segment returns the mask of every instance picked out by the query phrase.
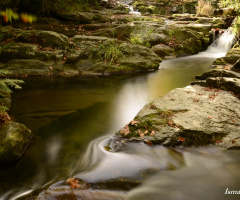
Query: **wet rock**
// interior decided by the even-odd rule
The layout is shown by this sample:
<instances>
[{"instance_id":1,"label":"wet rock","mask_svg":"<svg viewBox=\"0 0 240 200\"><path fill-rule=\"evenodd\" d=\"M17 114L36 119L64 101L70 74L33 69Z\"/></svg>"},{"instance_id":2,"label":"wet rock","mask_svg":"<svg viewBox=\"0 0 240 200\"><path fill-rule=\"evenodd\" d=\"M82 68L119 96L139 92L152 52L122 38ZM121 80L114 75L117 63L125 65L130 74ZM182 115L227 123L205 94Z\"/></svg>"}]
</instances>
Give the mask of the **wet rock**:
<instances>
[{"instance_id":1,"label":"wet rock","mask_svg":"<svg viewBox=\"0 0 240 200\"><path fill-rule=\"evenodd\" d=\"M15 122L9 122L2 126L0 128L0 165L13 161L21 157L24 152L28 146L30 141L30 139L32 136L31 131L23 125Z\"/></svg>"},{"instance_id":2,"label":"wet rock","mask_svg":"<svg viewBox=\"0 0 240 200\"><path fill-rule=\"evenodd\" d=\"M52 31L46 31L38 30L36 31L24 31L20 34L17 36L16 41L30 43L37 44L43 47L50 47L58 49L68 49L70 44L70 39L66 36L62 34Z\"/></svg>"},{"instance_id":3,"label":"wet rock","mask_svg":"<svg viewBox=\"0 0 240 200\"><path fill-rule=\"evenodd\" d=\"M229 92L216 89L207 88L195 85L173 90L165 96L157 99L143 108L133 120L138 122L133 125L130 122L128 132L122 129L115 135L123 141L149 141L167 146L181 146L179 145L189 146L193 145L196 146L207 145L211 144L225 148L239 148L240 144L239 136L240 130L240 122L239 118L240 102L238 98ZM230 87L235 84L229 82Z\"/></svg>"},{"instance_id":4,"label":"wet rock","mask_svg":"<svg viewBox=\"0 0 240 200\"><path fill-rule=\"evenodd\" d=\"M116 39L106 37L98 36L89 36L81 35L77 35L72 38L72 42L76 44L76 45L80 45L84 42L88 41L89 42L99 42L97 43L109 42L116 41Z\"/></svg>"},{"instance_id":5,"label":"wet rock","mask_svg":"<svg viewBox=\"0 0 240 200\"><path fill-rule=\"evenodd\" d=\"M118 199L120 200L125 198L126 194L127 193L122 191L106 190L102 190L90 188L92 186L86 182L86 181L78 179L74 179L77 180L77 186L75 183L71 186L73 187L68 186L66 182L65 181L61 181L53 185L48 189L44 191L39 194L37 199L41 200L62 199L79 199L90 200L94 199L99 200L106 199L113 200Z\"/></svg>"},{"instance_id":6,"label":"wet rock","mask_svg":"<svg viewBox=\"0 0 240 200\"><path fill-rule=\"evenodd\" d=\"M18 60L13 60L8 62L8 63L1 65L0 66L1 69L4 69L9 71L12 73L7 75L8 77L17 76L22 76L24 77L30 75L40 76L45 75L50 75L51 71L51 69L50 65L49 65L44 62L38 60L30 59L16 59Z\"/></svg>"},{"instance_id":7,"label":"wet rock","mask_svg":"<svg viewBox=\"0 0 240 200\"><path fill-rule=\"evenodd\" d=\"M225 77L236 78L240 78L240 74L236 72L222 69L215 69L213 70L212 70L208 72L206 72L201 75L195 76L196 79L205 80L210 77Z\"/></svg>"},{"instance_id":8,"label":"wet rock","mask_svg":"<svg viewBox=\"0 0 240 200\"><path fill-rule=\"evenodd\" d=\"M158 69L161 60L153 51L146 47L140 45L136 45L121 41L116 39L104 37L96 36L74 36L73 41L79 50L71 52L67 57L66 64L70 63L75 64L73 67L79 70L81 74L90 74L97 73L102 75L118 73L124 73L142 71L154 70ZM108 62L110 61L101 60L98 53L100 51L98 46L102 46L101 51L105 51L108 56L110 57L108 49L119 49L122 56L119 56L118 60L113 63Z\"/></svg>"},{"instance_id":9,"label":"wet rock","mask_svg":"<svg viewBox=\"0 0 240 200\"><path fill-rule=\"evenodd\" d=\"M173 55L174 54L174 50L173 48L166 45L158 44L160 45L156 45L152 47L152 49L159 57L163 58L167 56Z\"/></svg>"},{"instance_id":10,"label":"wet rock","mask_svg":"<svg viewBox=\"0 0 240 200\"><path fill-rule=\"evenodd\" d=\"M240 74L240 59L238 59L236 63L235 63L231 69L232 71L239 72Z\"/></svg>"},{"instance_id":11,"label":"wet rock","mask_svg":"<svg viewBox=\"0 0 240 200\"><path fill-rule=\"evenodd\" d=\"M235 44L227 53L226 56L219 58L214 61L212 65L213 68L223 69L227 67L228 68L230 68L238 61L240 52L239 44Z\"/></svg>"},{"instance_id":12,"label":"wet rock","mask_svg":"<svg viewBox=\"0 0 240 200\"><path fill-rule=\"evenodd\" d=\"M32 58L35 54L34 52L38 49L37 45L31 44L18 43L14 43L9 45L2 50L0 52L0 58L1 62L7 62L16 59L28 59Z\"/></svg>"},{"instance_id":13,"label":"wet rock","mask_svg":"<svg viewBox=\"0 0 240 200\"><path fill-rule=\"evenodd\" d=\"M66 12L62 13L59 13L59 18L63 20L72 21L79 22L77 23L84 24L88 24L92 23L94 19L97 16L93 13L85 12Z\"/></svg>"},{"instance_id":14,"label":"wet rock","mask_svg":"<svg viewBox=\"0 0 240 200\"><path fill-rule=\"evenodd\" d=\"M206 81L207 86L209 87L213 87L221 89L228 91L231 91L237 94L240 94L240 79L238 78L226 78L219 77L215 78L208 78Z\"/></svg>"},{"instance_id":15,"label":"wet rock","mask_svg":"<svg viewBox=\"0 0 240 200\"><path fill-rule=\"evenodd\" d=\"M114 200L118 199L121 200L125 199L126 195L126 192L117 191L93 190L75 190L73 191L70 189L66 190L48 190L40 194L38 199L44 200L59 199L70 199L68 200L74 199L72 200L76 199L93 200L91 199L100 200L106 199L110 200Z\"/></svg>"}]
</instances>

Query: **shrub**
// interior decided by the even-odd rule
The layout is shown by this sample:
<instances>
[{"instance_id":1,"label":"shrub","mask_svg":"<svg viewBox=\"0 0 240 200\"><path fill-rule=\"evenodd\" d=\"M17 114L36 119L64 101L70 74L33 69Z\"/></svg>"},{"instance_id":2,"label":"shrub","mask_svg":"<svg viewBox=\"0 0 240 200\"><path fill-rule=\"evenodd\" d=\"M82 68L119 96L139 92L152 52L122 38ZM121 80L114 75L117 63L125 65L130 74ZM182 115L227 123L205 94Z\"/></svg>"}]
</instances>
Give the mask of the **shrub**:
<instances>
[{"instance_id":1,"label":"shrub","mask_svg":"<svg viewBox=\"0 0 240 200\"><path fill-rule=\"evenodd\" d=\"M207 0L198 0L198 4L196 10L197 16L206 16L208 17L212 15L214 11L214 7L212 6L211 1Z\"/></svg>"},{"instance_id":2,"label":"shrub","mask_svg":"<svg viewBox=\"0 0 240 200\"><path fill-rule=\"evenodd\" d=\"M219 2L219 6L223 8L227 8L226 7L234 9L235 11L239 11L240 9L240 1L238 0L220 0Z\"/></svg>"}]
</instances>

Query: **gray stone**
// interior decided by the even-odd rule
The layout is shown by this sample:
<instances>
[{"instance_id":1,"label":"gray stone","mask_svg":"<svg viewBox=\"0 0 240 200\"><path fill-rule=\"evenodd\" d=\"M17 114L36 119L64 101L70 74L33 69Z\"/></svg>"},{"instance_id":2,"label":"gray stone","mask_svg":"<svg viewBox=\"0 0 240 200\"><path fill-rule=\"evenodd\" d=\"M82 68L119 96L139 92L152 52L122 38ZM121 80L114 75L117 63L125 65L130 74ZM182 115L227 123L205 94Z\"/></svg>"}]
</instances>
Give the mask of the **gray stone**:
<instances>
[{"instance_id":1,"label":"gray stone","mask_svg":"<svg viewBox=\"0 0 240 200\"><path fill-rule=\"evenodd\" d=\"M213 145L220 146L227 149L230 148L240 148L240 103L239 99L229 92L216 89L207 88L195 85L176 89L165 96L157 99L143 108L134 119L138 122L136 126L129 123L129 127L130 133L124 135L125 131L123 129L116 133L116 137L121 139L126 142L133 141L149 141L167 146L178 146L182 145L187 146L192 146ZM145 133L141 138L139 133ZM152 130L154 134L151 136Z\"/></svg>"},{"instance_id":2,"label":"gray stone","mask_svg":"<svg viewBox=\"0 0 240 200\"><path fill-rule=\"evenodd\" d=\"M16 39L16 40L20 42L31 43L37 44L43 47L50 47L58 49L68 49L70 44L70 39L66 36L62 34L52 31L36 30L30 31L25 31L18 35Z\"/></svg>"},{"instance_id":3,"label":"gray stone","mask_svg":"<svg viewBox=\"0 0 240 200\"><path fill-rule=\"evenodd\" d=\"M222 69L215 69L213 70L212 70L208 72L206 72L201 75L195 76L196 79L205 80L210 77L225 77L236 78L240 78L240 74L236 72Z\"/></svg>"},{"instance_id":4,"label":"gray stone","mask_svg":"<svg viewBox=\"0 0 240 200\"><path fill-rule=\"evenodd\" d=\"M32 59L22 59L16 60L18 59L10 61L8 63L0 67L1 69L5 69L11 72L11 74L6 75L9 77L14 76L18 76L35 75L39 76L46 75L50 75L51 71L51 66L41 61Z\"/></svg>"},{"instance_id":5,"label":"gray stone","mask_svg":"<svg viewBox=\"0 0 240 200\"><path fill-rule=\"evenodd\" d=\"M174 50L173 48L166 45L158 44L160 45L156 45L152 47L152 49L159 57L163 58L167 56L174 55Z\"/></svg>"},{"instance_id":6,"label":"gray stone","mask_svg":"<svg viewBox=\"0 0 240 200\"><path fill-rule=\"evenodd\" d=\"M35 56L35 52L37 49L38 48L37 45L31 44L17 43L13 43L6 47L2 50L0 52L0 58L1 62L6 62L10 61L14 59L29 59Z\"/></svg>"}]
</instances>

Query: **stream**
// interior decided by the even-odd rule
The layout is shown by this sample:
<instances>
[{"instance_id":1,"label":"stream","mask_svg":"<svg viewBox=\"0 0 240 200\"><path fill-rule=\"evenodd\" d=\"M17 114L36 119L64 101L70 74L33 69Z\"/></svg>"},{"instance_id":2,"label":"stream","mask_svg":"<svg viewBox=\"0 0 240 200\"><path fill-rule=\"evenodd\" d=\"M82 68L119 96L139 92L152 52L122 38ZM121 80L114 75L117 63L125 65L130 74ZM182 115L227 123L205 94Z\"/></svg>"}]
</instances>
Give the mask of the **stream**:
<instances>
[{"instance_id":1,"label":"stream","mask_svg":"<svg viewBox=\"0 0 240 200\"><path fill-rule=\"evenodd\" d=\"M17 162L0 169L0 199L4 200L17 199L25 199L37 194L57 182L74 176L92 183L121 177L137 179L141 179L143 170L150 169L163 172L149 179L147 183L129 192L128 199L159 199L159 195L163 195L163 199L193 199L192 196L182 195L189 194L200 196L194 199L216 199L208 197L206 192L223 200L218 192L224 193L226 189L226 184L219 184L224 181L233 189L239 190L239 181L232 178L240 175L237 169L239 165L239 152L235 151L229 152L208 148L171 150L160 146L152 147L142 144L127 145L119 152L112 152L107 148L115 132L131 121L144 105L160 96L166 95L171 90L179 87L183 87L195 80L194 76L210 70L212 62L218 57L224 56L231 43L225 44L232 39L230 35L225 35L207 50L197 55L166 60L161 63L158 71L147 73L106 77L80 77L68 78L50 77L26 78L22 90L14 90L11 115L12 119L22 123L32 130L34 136L29 147L22 158ZM202 189L190 189L193 184ZM208 188L203 184L207 182L210 184ZM170 198L168 193L173 193ZM178 191L184 191L181 195Z\"/></svg>"}]
</instances>

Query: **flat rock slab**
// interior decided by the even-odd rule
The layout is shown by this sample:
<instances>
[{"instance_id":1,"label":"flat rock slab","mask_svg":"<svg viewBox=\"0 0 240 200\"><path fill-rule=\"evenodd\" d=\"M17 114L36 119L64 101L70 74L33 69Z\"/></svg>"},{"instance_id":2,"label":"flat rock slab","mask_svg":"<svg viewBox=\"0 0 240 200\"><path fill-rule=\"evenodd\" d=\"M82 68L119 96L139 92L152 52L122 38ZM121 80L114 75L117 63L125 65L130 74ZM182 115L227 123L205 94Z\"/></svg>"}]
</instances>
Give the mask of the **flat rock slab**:
<instances>
[{"instance_id":1,"label":"flat rock slab","mask_svg":"<svg viewBox=\"0 0 240 200\"><path fill-rule=\"evenodd\" d=\"M125 142L132 141L142 141L154 143L172 147L177 146L199 146L212 144L226 149L233 148L239 148L240 144L240 102L239 98L230 92L206 87L203 87L196 85L175 89L165 96L157 99L151 103L146 105L137 115L134 120L127 125L116 134L116 146L118 146Z\"/></svg>"}]
</instances>

